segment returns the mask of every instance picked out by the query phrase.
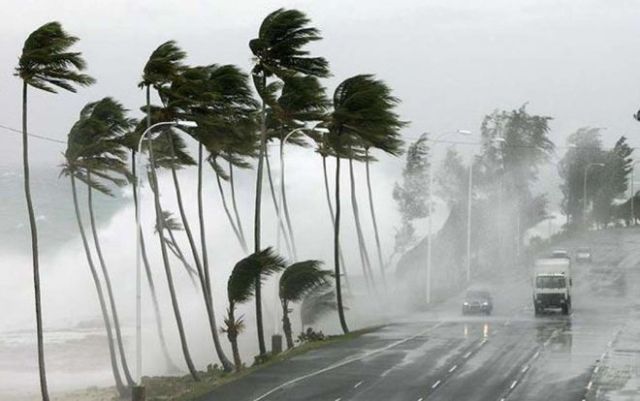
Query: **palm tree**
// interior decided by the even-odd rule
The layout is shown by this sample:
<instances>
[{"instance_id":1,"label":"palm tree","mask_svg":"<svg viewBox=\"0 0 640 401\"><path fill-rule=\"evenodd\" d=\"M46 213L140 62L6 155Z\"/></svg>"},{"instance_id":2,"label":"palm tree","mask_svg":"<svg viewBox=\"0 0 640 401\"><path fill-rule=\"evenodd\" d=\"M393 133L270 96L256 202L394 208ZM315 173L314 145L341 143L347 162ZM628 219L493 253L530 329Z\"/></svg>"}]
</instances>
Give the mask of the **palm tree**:
<instances>
[{"instance_id":1,"label":"palm tree","mask_svg":"<svg viewBox=\"0 0 640 401\"><path fill-rule=\"evenodd\" d=\"M168 41L159 46L152 54L144 68L143 79L139 86L146 89L146 115L147 128L151 126L152 110L150 99L150 90L152 86L159 91L175 77L182 68L181 62L187 55L172 41ZM188 346L174 284L164 236L164 226L161 206L157 184L156 162L154 156L155 140L152 145L148 147L151 170L151 177L154 199L154 205L156 216L156 223L159 228L159 239L164 267L176 322L184 358L193 380L199 381L199 377L193 363Z\"/></svg>"},{"instance_id":2,"label":"palm tree","mask_svg":"<svg viewBox=\"0 0 640 401\"><path fill-rule=\"evenodd\" d=\"M179 76L175 77L170 88L166 93L168 111L177 117L188 118L198 122L198 127L187 132L199 142L198 157L198 208L199 214L202 260L198 254L183 207L177 176L172 164L172 174L184 230L189 240L197 269L202 275L202 283L211 331L218 356L226 370L232 370L232 365L223 352L218 337L214 309L205 233L204 212L202 194L202 168L204 161L204 147L214 155L221 151L228 136L237 129L241 132L248 127L253 128L252 114L257 106L248 83L248 76L232 65L208 65L210 66L186 68Z\"/></svg>"},{"instance_id":3,"label":"palm tree","mask_svg":"<svg viewBox=\"0 0 640 401\"><path fill-rule=\"evenodd\" d=\"M113 196L112 190L93 179L92 174L104 181L120 186L125 185L129 176L129 172L126 165L126 153L120 139L129 128L133 125L133 121L127 118L123 105L108 97L97 102L89 103L81 112L81 118L91 118L101 125L101 129L95 130L90 140L94 142L100 142L100 147L96 144L88 146L89 150L96 146L101 153L88 154L82 155L86 176L86 182L88 193L88 205L92 235L100 266L105 282L119 351L124 374L129 386L135 385L129 369L123 343L119 319L110 277L103 254L97 232L92 197L93 188L106 195Z\"/></svg>"},{"instance_id":4,"label":"palm tree","mask_svg":"<svg viewBox=\"0 0 640 401\"><path fill-rule=\"evenodd\" d=\"M315 260L307 260L292 264L285 269L279 280L279 297L281 302L283 313L282 321L288 349L294 347L291 323L289 318L290 308L290 303L295 302L300 302L308 295L317 290L328 285L332 272L320 268L322 262Z\"/></svg>"},{"instance_id":5,"label":"palm tree","mask_svg":"<svg viewBox=\"0 0 640 401\"><path fill-rule=\"evenodd\" d=\"M37 341L40 387L43 401L49 401L47 385L44 351L40 281L37 226L31 195L29 163L27 117L27 95L29 86L52 93L57 93L58 88L72 92L76 92L76 85L87 86L94 82L93 78L80 72L85 69L86 65L84 60L79 52L69 52L70 49L79 39L66 33L59 22L49 22L32 32L25 41L15 74L23 81L22 102L22 137L24 189L30 226L35 300Z\"/></svg>"},{"instance_id":6,"label":"palm tree","mask_svg":"<svg viewBox=\"0 0 640 401\"><path fill-rule=\"evenodd\" d=\"M259 252L261 248L261 202L264 159L266 153L267 131L267 104L273 104L273 99L268 88L268 80L274 77L279 79L298 74L320 77L325 77L329 75L327 60L321 57L310 57L308 51L304 49L307 44L321 39L319 30L309 26L310 21L305 14L297 10L278 9L267 16L263 21L259 29L258 36L249 42L249 46L255 58L255 64L252 70L252 76L255 88L262 101L260 117L260 143L256 182L256 191L254 225L254 252ZM261 285L260 277L257 277L255 287L257 331L260 354L266 353L262 320Z\"/></svg>"},{"instance_id":7,"label":"palm tree","mask_svg":"<svg viewBox=\"0 0 640 401\"><path fill-rule=\"evenodd\" d=\"M247 302L255 295L256 285L256 280L262 280L267 277L284 269L285 263L284 259L277 255L270 247L266 249L252 254L239 261L234 267L228 280L227 289L228 300L229 304L225 321L225 327L223 330L227 335L232 347L236 372L242 368L242 364L238 347L237 338L244 327L244 323L242 317L237 318L235 315L235 309L237 305Z\"/></svg>"},{"instance_id":8,"label":"palm tree","mask_svg":"<svg viewBox=\"0 0 640 401\"><path fill-rule=\"evenodd\" d=\"M327 134L324 133L320 136L316 136L315 140L317 144L316 152L319 153L322 159L323 173L323 177L325 192L325 196L327 203L332 225L332 229L335 230L335 217L332 203L327 168L327 159L331 154L331 149L327 141ZM339 246L339 255L340 263L342 267L345 280L345 284L347 288L347 291L350 291L348 276L344 259L344 255L340 243Z\"/></svg>"},{"instance_id":9,"label":"palm tree","mask_svg":"<svg viewBox=\"0 0 640 401\"><path fill-rule=\"evenodd\" d=\"M94 139L101 135L105 128L104 124L96 119L81 115L81 119L75 123L69 134L67 150L65 152L65 163L62 171L63 175L70 177L76 218L87 260L97 293L107 336L112 370L118 391L123 397L127 392L121 378L116 355L110 318L101 283L89 246L81 217L77 195L76 178L90 186L100 188L105 191L109 191L108 187L90 177L88 172L90 168L97 169L100 161L95 159L107 154L113 145L107 141ZM112 177L116 182L119 178ZM110 177L107 172L103 174Z\"/></svg>"},{"instance_id":10,"label":"palm tree","mask_svg":"<svg viewBox=\"0 0 640 401\"><path fill-rule=\"evenodd\" d=\"M333 100L333 109L328 118L329 133L327 138L336 159L335 200L334 258L337 305L340 323L344 333L349 332L344 313L341 290L341 274L339 254L340 214L340 159L346 156L352 157L352 146L365 138L373 146L382 146L388 136L389 132L399 129L403 124L393 110L398 100L392 96L389 88L384 82L377 80L371 75L365 74L351 77L339 84L334 93Z\"/></svg>"}]
</instances>

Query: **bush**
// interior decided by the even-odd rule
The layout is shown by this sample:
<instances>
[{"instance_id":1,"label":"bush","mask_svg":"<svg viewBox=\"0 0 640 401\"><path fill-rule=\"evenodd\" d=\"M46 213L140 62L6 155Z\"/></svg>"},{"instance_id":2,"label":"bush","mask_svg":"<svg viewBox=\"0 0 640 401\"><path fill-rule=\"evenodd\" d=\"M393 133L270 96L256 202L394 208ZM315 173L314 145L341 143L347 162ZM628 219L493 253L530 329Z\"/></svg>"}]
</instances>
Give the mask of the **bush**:
<instances>
[{"instance_id":1,"label":"bush","mask_svg":"<svg viewBox=\"0 0 640 401\"><path fill-rule=\"evenodd\" d=\"M298 342L302 343L309 342L323 341L327 340L327 336L324 335L322 331L314 331L313 328L309 327L306 331L299 334L298 337Z\"/></svg>"}]
</instances>

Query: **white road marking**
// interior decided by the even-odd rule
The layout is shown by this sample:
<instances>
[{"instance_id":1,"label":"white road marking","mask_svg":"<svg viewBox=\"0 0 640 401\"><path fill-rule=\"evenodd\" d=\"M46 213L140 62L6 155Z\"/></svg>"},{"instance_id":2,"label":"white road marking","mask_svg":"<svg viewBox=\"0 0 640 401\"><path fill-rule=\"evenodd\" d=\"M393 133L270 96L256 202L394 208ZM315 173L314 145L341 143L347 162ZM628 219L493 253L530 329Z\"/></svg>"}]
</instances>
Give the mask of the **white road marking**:
<instances>
[{"instance_id":1,"label":"white road marking","mask_svg":"<svg viewBox=\"0 0 640 401\"><path fill-rule=\"evenodd\" d=\"M587 386L587 390L590 390L593 384L593 383L594 382L590 381Z\"/></svg>"},{"instance_id":2,"label":"white road marking","mask_svg":"<svg viewBox=\"0 0 640 401\"><path fill-rule=\"evenodd\" d=\"M606 356L606 352L602 354L600 358L602 360L604 360Z\"/></svg>"},{"instance_id":3,"label":"white road marking","mask_svg":"<svg viewBox=\"0 0 640 401\"><path fill-rule=\"evenodd\" d=\"M354 389L356 389L364 382L362 381L359 382L354 385Z\"/></svg>"},{"instance_id":4,"label":"white road marking","mask_svg":"<svg viewBox=\"0 0 640 401\"><path fill-rule=\"evenodd\" d=\"M443 325L446 322L440 322L411 336L405 338L394 342L384 347L367 352L360 355L349 358L329 366L290 380L277 386L257 397L252 401L259 401L263 400L274 393L288 386L299 382L318 375L366 358L383 352L405 343L429 332Z\"/></svg>"},{"instance_id":5,"label":"white road marking","mask_svg":"<svg viewBox=\"0 0 640 401\"><path fill-rule=\"evenodd\" d=\"M525 365L522 369L522 373L526 373L528 371L529 367L529 365Z\"/></svg>"},{"instance_id":6,"label":"white road marking","mask_svg":"<svg viewBox=\"0 0 640 401\"><path fill-rule=\"evenodd\" d=\"M341 398L338 398L334 401L341 401Z\"/></svg>"},{"instance_id":7,"label":"white road marking","mask_svg":"<svg viewBox=\"0 0 640 401\"><path fill-rule=\"evenodd\" d=\"M416 401L423 401L423 398L420 398Z\"/></svg>"},{"instance_id":8,"label":"white road marking","mask_svg":"<svg viewBox=\"0 0 640 401\"><path fill-rule=\"evenodd\" d=\"M594 374L597 374L599 370L599 366L596 366L593 371Z\"/></svg>"},{"instance_id":9,"label":"white road marking","mask_svg":"<svg viewBox=\"0 0 640 401\"><path fill-rule=\"evenodd\" d=\"M463 357L465 359L467 359L471 354L471 352L467 352Z\"/></svg>"},{"instance_id":10,"label":"white road marking","mask_svg":"<svg viewBox=\"0 0 640 401\"><path fill-rule=\"evenodd\" d=\"M449 368L449 373L451 373L456 370L457 366L458 365L454 365L450 370Z\"/></svg>"},{"instance_id":11,"label":"white road marking","mask_svg":"<svg viewBox=\"0 0 640 401\"><path fill-rule=\"evenodd\" d=\"M442 380L439 380L432 385L432 389L434 389L440 385L441 381Z\"/></svg>"},{"instance_id":12,"label":"white road marking","mask_svg":"<svg viewBox=\"0 0 640 401\"><path fill-rule=\"evenodd\" d=\"M540 354L538 350L534 355L533 357L534 359L538 358L539 354Z\"/></svg>"},{"instance_id":13,"label":"white road marking","mask_svg":"<svg viewBox=\"0 0 640 401\"><path fill-rule=\"evenodd\" d=\"M513 389L518 383L518 381L516 380L514 380L511 385L510 388L511 389Z\"/></svg>"}]
</instances>

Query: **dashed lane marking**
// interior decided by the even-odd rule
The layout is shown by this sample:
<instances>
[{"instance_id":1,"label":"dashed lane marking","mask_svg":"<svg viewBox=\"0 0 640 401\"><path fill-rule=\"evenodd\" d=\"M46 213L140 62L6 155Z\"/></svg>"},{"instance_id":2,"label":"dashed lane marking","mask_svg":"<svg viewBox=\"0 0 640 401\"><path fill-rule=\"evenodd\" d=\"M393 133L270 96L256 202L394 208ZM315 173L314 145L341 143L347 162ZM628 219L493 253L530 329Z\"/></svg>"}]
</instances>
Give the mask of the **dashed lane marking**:
<instances>
[{"instance_id":1,"label":"dashed lane marking","mask_svg":"<svg viewBox=\"0 0 640 401\"><path fill-rule=\"evenodd\" d=\"M440 322L423 330L415 334L400 340L394 342L384 347L367 352L360 355L349 358L329 366L290 380L277 386L257 397L252 401L260 401L265 399L276 392L288 386L318 375L361 360L383 352L405 343L428 333L433 330L443 325L446 322Z\"/></svg>"},{"instance_id":2,"label":"dashed lane marking","mask_svg":"<svg viewBox=\"0 0 640 401\"><path fill-rule=\"evenodd\" d=\"M450 368L448 372L450 373L454 372L457 368L457 365L455 365L451 368Z\"/></svg>"},{"instance_id":3,"label":"dashed lane marking","mask_svg":"<svg viewBox=\"0 0 640 401\"><path fill-rule=\"evenodd\" d=\"M356 389L364 382L362 381L359 382L354 385L354 389Z\"/></svg>"},{"instance_id":4,"label":"dashed lane marking","mask_svg":"<svg viewBox=\"0 0 640 401\"><path fill-rule=\"evenodd\" d=\"M518 380L514 380L511 385L510 388L512 391L518 383Z\"/></svg>"},{"instance_id":5,"label":"dashed lane marking","mask_svg":"<svg viewBox=\"0 0 640 401\"><path fill-rule=\"evenodd\" d=\"M440 385L441 381L442 380L439 380L437 381L433 384L431 388L434 389L438 387Z\"/></svg>"}]
</instances>

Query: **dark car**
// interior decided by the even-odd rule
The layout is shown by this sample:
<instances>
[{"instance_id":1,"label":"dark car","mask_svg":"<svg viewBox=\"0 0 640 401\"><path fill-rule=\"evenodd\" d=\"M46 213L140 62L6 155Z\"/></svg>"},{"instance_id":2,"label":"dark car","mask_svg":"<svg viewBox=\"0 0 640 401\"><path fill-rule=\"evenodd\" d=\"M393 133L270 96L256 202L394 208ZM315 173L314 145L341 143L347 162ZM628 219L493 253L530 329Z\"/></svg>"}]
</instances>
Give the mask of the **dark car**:
<instances>
[{"instance_id":1,"label":"dark car","mask_svg":"<svg viewBox=\"0 0 640 401\"><path fill-rule=\"evenodd\" d=\"M491 296L488 291L478 290L469 290L466 294L463 302L462 311L463 315L472 314L483 314L490 315L492 311L493 305Z\"/></svg>"}]
</instances>

